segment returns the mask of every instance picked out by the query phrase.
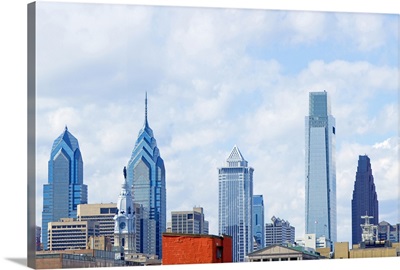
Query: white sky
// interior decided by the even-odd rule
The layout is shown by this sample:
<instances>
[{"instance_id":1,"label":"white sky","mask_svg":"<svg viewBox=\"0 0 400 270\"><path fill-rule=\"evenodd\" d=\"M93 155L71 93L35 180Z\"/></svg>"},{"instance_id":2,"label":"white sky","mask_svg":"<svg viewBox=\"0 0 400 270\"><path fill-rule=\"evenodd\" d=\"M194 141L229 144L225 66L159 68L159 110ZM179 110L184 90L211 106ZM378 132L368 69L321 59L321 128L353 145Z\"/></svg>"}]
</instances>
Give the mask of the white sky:
<instances>
[{"instance_id":1,"label":"white sky","mask_svg":"<svg viewBox=\"0 0 400 270\"><path fill-rule=\"evenodd\" d=\"M171 211L190 209L194 206L202 206L210 223L210 233L218 235L218 184L217 167L223 165L235 143L254 170L254 194L264 195L266 223L274 215L290 222L296 229L296 238L304 234L304 147L305 137L304 118L308 112L308 92L326 90L331 99L332 113L336 120L336 145L338 241L351 241L351 201L358 156L366 154L370 157L379 201L380 220L385 220L392 224L400 222L399 205L399 166L398 105L399 71L398 66L399 16L371 14L200 8L184 8L117 5L67 4L38 2L37 10L37 224L41 225L43 183L47 183L47 165L53 140L60 135L66 125L79 142L84 162L84 181L89 190L89 203L116 202L122 178L122 168L127 165L139 131L144 122L144 95L148 92L148 118L166 167L167 199L167 221Z\"/></svg>"}]
</instances>

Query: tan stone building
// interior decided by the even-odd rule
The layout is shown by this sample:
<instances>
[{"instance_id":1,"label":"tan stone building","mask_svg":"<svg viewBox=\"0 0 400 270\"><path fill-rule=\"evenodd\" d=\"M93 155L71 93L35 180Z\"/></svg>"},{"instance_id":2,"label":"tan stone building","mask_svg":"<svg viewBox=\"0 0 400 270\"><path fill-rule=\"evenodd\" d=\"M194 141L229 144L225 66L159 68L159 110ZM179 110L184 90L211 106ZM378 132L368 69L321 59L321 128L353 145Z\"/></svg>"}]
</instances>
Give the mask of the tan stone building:
<instances>
[{"instance_id":1,"label":"tan stone building","mask_svg":"<svg viewBox=\"0 0 400 270\"><path fill-rule=\"evenodd\" d=\"M281 261L287 261L308 260L313 260L321 258L320 254L310 249L299 246L294 246L272 245L264 248L251 253L247 255L247 261L254 262L258 262Z\"/></svg>"},{"instance_id":2,"label":"tan stone building","mask_svg":"<svg viewBox=\"0 0 400 270\"><path fill-rule=\"evenodd\" d=\"M72 218L64 218L57 222L48 222L48 247L50 251L53 250L78 249L86 249L88 246L89 236L99 236L99 226L97 222L91 221L76 221Z\"/></svg>"},{"instance_id":3,"label":"tan stone building","mask_svg":"<svg viewBox=\"0 0 400 270\"><path fill-rule=\"evenodd\" d=\"M109 238L112 244L114 244L114 224L115 226L114 218L117 208L117 203L101 203L99 204L81 204L77 206L77 219L80 221L97 221L99 225L99 236L105 236Z\"/></svg>"}]
</instances>

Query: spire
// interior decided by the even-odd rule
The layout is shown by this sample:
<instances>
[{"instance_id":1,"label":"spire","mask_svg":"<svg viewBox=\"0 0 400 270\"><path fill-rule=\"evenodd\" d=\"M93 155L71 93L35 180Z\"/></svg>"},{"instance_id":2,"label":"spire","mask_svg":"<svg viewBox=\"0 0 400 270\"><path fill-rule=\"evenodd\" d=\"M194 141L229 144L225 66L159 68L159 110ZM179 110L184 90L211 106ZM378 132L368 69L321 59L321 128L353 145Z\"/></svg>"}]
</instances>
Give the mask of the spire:
<instances>
[{"instance_id":1,"label":"spire","mask_svg":"<svg viewBox=\"0 0 400 270\"><path fill-rule=\"evenodd\" d=\"M145 97L145 126L148 126L147 113L147 92L146 90Z\"/></svg>"}]
</instances>

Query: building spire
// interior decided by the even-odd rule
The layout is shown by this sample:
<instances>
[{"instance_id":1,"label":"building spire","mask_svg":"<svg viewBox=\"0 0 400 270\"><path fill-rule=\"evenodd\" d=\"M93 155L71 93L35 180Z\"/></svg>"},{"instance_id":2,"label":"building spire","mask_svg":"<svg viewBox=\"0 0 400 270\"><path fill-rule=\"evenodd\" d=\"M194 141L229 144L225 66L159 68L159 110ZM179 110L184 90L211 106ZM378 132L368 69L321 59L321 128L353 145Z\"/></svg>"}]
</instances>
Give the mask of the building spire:
<instances>
[{"instance_id":1,"label":"building spire","mask_svg":"<svg viewBox=\"0 0 400 270\"><path fill-rule=\"evenodd\" d=\"M145 97L145 125L147 126L148 125L147 114L147 92L146 90Z\"/></svg>"}]
</instances>

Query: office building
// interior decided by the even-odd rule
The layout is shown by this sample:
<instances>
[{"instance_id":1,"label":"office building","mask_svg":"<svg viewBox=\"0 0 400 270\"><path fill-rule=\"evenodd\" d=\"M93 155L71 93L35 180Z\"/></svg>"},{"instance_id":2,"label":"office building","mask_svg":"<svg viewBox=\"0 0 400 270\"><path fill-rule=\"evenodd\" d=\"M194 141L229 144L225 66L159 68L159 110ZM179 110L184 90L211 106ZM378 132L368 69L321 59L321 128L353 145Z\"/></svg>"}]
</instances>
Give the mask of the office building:
<instances>
[{"instance_id":1,"label":"office building","mask_svg":"<svg viewBox=\"0 0 400 270\"><path fill-rule=\"evenodd\" d=\"M143 227L141 235L136 235L139 240L140 244L138 252L148 254L156 254L161 260L162 256L162 233L166 231L166 186L164 161L161 157L153 132L148 123L147 110L147 95L146 93L145 104L145 117L144 124L138 135L132 154L127 166L127 182L129 187L132 187L132 195L134 202L142 206L142 219L141 223Z\"/></svg>"},{"instance_id":2,"label":"office building","mask_svg":"<svg viewBox=\"0 0 400 270\"><path fill-rule=\"evenodd\" d=\"M171 211L171 218L172 222L171 231L172 233L195 234L208 234L208 222L206 222L204 218L203 207L194 207L192 211Z\"/></svg>"},{"instance_id":3,"label":"office building","mask_svg":"<svg viewBox=\"0 0 400 270\"><path fill-rule=\"evenodd\" d=\"M255 250L257 250L261 248L265 247L265 239L264 218L264 208L263 195L253 195L253 221L252 219L253 225L253 234L255 245L254 251Z\"/></svg>"},{"instance_id":4,"label":"office building","mask_svg":"<svg viewBox=\"0 0 400 270\"><path fill-rule=\"evenodd\" d=\"M392 242L393 243L399 243L400 241L400 223L398 223L394 225L392 225L385 221L381 221L378 225L378 240L388 240Z\"/></svg>"},{"instance_id":5,"label":"office building","mask_svg":"<svg viewBox=\"0 0 400 270\"><path fill-rule=\"evenodd\" d=\"M359 155L357 170L354 185L353 195L351 203L352 207L352 245L359 244L361 241L362 230L361 226L364 222L361 216L367 215L373 217L370 222L375 225L378 225L379 219L379 214L377 194L375 187L371 164L370 159L367 155Z\"/></svg>"},{"instance_id":6,"label":"office building","mask_svg":"<svg viewBox=\"0 0 400 270\"><path fill-rule=\"evenodd\" d=\"M272 223L269 223L265 224L265 245L268 246L277 244L280 245L284 245L293 244L295 241L295 227L291 226L289 222L279 218L276 218L274 215L271 219Z\"/></svg>"},{"instance_id":7,"label":"office building","mask_svg":"<svg viewBox=\"0 0 400 270\"><path fill-rule=\"evenodd\" d=\"M41 227L37 226L36 227L35 233L35 237L36 251L42 250L41 249Z\"/></svg>"},{"instance_id":8,"label":"office building","mask_svg":"<svg viewBox=\"0 0 400 270\"><path fill-rule=\"evenodd\" d=\"M219 235L228 235L232 236L233 246L233 262L239 262L244 261L245 256L253 250L252 211L253 185L253 168L248 166L248 162L243 157L238 147L235 145L226 161L226 166L218 168L219 186Z\"/></svg>"},{"instance_id":9,"label":"office building","mask_svg":"<svg viewBox=\"0 0 400 270\"><path fill-rule=\"evenodd\" d=\"M50 251L55 250L78 249L87 249L90 236L99 236L99 226L97 222L91 221L77 221L72 218L61 218L60 221L48 223L48 248Z\"/></svg>"},{"instance_id":10,"label":"office building","mask_svg":"<svg viewBox=\"0 0 400 270\"><path fill-rule=\"evenodd\" d=\"M54 142L51 151L50 158L48 162L48 183L43 185L43 200L42 223L42 240L44 250L48 249L48 223L58 221L62 218L76 218L78 204L87 204L87 187L83 182L83 162L82 157L77 139L68 131L66 126L64 131Z\"/></svg>"},{"instance_id":11,"label":"office building","mask_svg":"<svg viewBox=\"0 0 400 270\"><path fill-rule=\"evenodd\" d=\"M305 118L306 134L305 150L306 155L305 170L306 174L305 195L305 226L306 234L315 233L316 237L325 236L331 243L331 248L333 248L332 243L336 241L337 228L336 213L336 176L335 153L335 118L331 115L330 104L327 92L313 92L309 93L309 115Z\"/></svg>"},{"instance_id":12,"label":"office building","mask_svg":"<svg viewBox=\"0 0 400 270\"><path fill-rule=\"evenodd\" d=\"M117 209L117 203L108 203L104 204L100 203L101 204L84 204L78 205L77 212L77 219L80 221L86 221L88 220L97 221L99 225L99 235L102 236L108 237L112 245L114 244L114 226L115 224L114 219Z\"/></svg>"}]
</instances>

